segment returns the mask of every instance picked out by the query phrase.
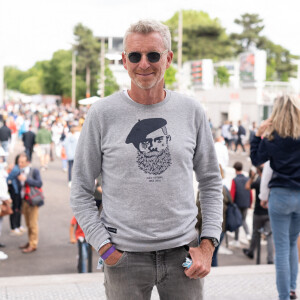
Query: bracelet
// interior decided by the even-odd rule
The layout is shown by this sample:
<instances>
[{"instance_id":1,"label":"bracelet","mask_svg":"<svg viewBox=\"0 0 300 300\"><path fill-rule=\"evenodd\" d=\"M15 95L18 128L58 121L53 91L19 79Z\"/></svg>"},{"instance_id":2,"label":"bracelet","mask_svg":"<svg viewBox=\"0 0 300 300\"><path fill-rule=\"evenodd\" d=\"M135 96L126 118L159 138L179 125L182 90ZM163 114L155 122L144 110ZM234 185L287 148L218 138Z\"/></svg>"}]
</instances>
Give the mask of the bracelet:
<instances>
[{"instance_id":1,"label":"bracelet","mask_svg":"<svg viewBox=\"0 0 300 300\"><path fill-rule=\"evenodd\" d=\"M105 253L101 255L101 257L104 261L105 260L116 250L114 246L111 246Z\"/></svg>"}]
</instances>

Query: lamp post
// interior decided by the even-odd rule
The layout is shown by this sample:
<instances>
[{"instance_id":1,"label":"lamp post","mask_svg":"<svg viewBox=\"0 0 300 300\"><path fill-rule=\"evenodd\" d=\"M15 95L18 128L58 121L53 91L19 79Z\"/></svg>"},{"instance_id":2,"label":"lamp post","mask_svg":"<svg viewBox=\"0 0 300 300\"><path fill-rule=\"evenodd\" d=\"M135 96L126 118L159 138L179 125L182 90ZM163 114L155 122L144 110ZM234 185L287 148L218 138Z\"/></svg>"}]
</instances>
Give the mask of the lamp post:
<instances>
[{"instance_id":1,"label":"lamp post","mask_svg":"<svg viewBox=\"0 0 300 300\"><path fill-rule=\"evenodd\" d=\"M72 106L75 110L76 104L76 56L77 52L74 48L74 46L73 45L72 54Z\"/></svg>"}]
</instances>

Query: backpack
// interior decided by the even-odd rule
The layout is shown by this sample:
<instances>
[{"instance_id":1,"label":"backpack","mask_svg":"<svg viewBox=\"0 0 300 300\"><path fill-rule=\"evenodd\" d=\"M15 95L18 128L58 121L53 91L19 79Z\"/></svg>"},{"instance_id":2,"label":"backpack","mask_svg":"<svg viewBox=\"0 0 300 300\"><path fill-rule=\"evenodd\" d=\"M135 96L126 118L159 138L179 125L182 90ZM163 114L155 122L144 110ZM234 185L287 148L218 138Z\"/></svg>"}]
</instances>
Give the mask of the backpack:
<instances>
[{"instance_id":1,"label":"backpack","mask_svg":"<svg viewBox=\"0 0 300 300\"><path fill-rule=\"evenodd\" d=\"M242 219L242 215L237 205L231 201L229 201L227 205L226 216L226 231L234 232L237 229L241 226L243 221ZM225 190L229 200L230 198L231 200L231 196L227 188Z\"/></svg>"},{"instance_id":2,"label":"backpack","mask_svg":"<svg viewBox=\"0 0 300 300\"><path fill-rule=\"evenodd\" d=\"M227 207L226 218L226 231L228 231L232 232L239 228L242 224L243 220L242 219L242 215L239 209L235 203L229 203Z\"/></svg>"},{"instance_id":3,"label":"backpack","mask_svg":"<svg viewBox=\"0 0 300 300\"><path fill-rule=\"evenodd\" d=\"M27 184L25 184L25 191L24 200L31 206L39 206L37 207L44 205L44 197L43 193L42 188L34 187L35 186L30 186ZM31 167L28 177L31 178L33 177L33 170Z\"/></svg>"}]
</instances>

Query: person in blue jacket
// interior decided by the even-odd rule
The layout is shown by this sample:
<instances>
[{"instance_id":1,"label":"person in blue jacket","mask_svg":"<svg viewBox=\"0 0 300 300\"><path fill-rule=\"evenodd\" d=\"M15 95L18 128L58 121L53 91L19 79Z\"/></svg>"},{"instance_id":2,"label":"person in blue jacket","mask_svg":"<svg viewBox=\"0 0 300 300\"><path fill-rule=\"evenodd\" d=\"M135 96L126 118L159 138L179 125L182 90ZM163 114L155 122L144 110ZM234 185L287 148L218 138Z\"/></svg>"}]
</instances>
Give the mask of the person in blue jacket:
<instances>
[{"instance_id":1,"label":"person in blue jacket","mask_svg":"<svg viewBox=\"0 0 300 300\"><path fill-rule=\"evenodd\" d=\"M21 225L21 210L22 206L21 191L21 185L18 179L18 177L20 174L20 169L18 164L19 156L20 155L17 155L15 161L15 165L9 174L7 178L7 180L10 196L12 200L12 207L13 213L10 217L11 235L22 235L25 230Z\"/></svg>"},{"instance_id":2,"label":"person in blue jacket","mask_svg":"<svg viewBox=\"0 0 300 300\"><path fill-rule=\"evenodd\" d=\"M296 299L296 287L298 271L298 261L297 240L300 230L300 102L299 98L287 95L284 95L275 100L272 115L262 123L251 142L251 157L252 163L256 166L260 165L270 159L270 165L273 170L273 174L269 184L270 191L268 207L275 247L276 282L280 300Z\"/></svg>"}]
</instances>

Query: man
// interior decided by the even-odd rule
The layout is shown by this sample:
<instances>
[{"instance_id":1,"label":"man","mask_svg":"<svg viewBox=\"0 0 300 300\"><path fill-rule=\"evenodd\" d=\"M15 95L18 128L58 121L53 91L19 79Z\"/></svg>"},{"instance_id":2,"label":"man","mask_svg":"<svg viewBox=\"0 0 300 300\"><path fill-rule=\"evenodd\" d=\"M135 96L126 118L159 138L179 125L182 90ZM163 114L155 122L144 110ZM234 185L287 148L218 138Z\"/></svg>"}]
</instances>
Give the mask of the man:
<instances>
[{"instance_id":1,"label":"man","mask_svg":"<svg viewBox=\"0 0 300 300\"><path fill-rule=\"evenodd\" d=\"M235 143L235 153L237 150L239 144L242 148L243 152L245 152L244 142L243 140L246 134L246 131L244 127L242 126L241 121L238 121L238 128L237 135L237 139Z\"/></svg>"},{"instance_id":2,"label":"man","mask_svg":"<svg viewBox=\"0 0 300 300\"><path fill-rule=\"evenodd\" d=\"M30 162L32 159L32 154L35 143L35 134L32 130L32 126L30 124L28 130L28 131L24 133L23 134L22 139L25 149L25 150Z\"/></svg>"},{"instance_id":3,"label":"man","mask_svg":"<svg viewBox=\"0 0 300 300\"><path fill-rule=\"evenodd\" d=\"M44 171L48 168L48 164L50 159L50 154L52 139L51 132L47 129L47 125L43 122L40 129L38 130L35 141L39 148L40 154L40 158L41 170Z\"/></svg>"},{"instance_id":4,"label":"man","mask_svg":"<svg viewBox=\"0 0 300 300\"><path fill-rule=\"evenodd\" d=\"M139 21L128 29L124 38L123 64L131 79L131 90L120 92L99 101L90 108L79 139L74 162L71 195L71 204L74 214L85 234L87 241L97 250L104 261L105 285L107 299L150 299L153 286L156 285L161 299L203 299L203 278L209 273L214 249L218 244L221 232L222 214L222 183L210 128L203 109L199 102L174 92L164 89L164 73L172 62L171 39L169 29L164 25L155 21ZM203 220L200 247L195 227L197 212L193 187L193 170L195 171L199 186ZM100 218L93 198L95 178L101 173L102 177L102 200L103 208ZM181 266L189 254L193 262L188 270Z\"/></svg>"},{"instance_id":5,"label":"man","mask_svg":"<svg viewBox=\"0 0 300 300\"><path fill-rule=\"evenodd\" d=\"M5 152L8 152L9 141L11 140L11 131L6 125L6 121L4 121L3 125L0 129L0 143ZM6 161L6 158L5 159Z\"/></svg>"},{"instance_id":6,"label":"man","mask_svg":"<svg viewBox=\"0 0 300 300\"><path fill-rule=\"evenodd\" d=\"M29 241L25 245L20 247L23 253L30 253L36 251L38 244L38 214L39 206L31 206L27 201L23 201L23 206L22 210L26 223L28 230L28 237ZM28 157L25 153L20 153L18 160L18 165L20 169L21 173L18 177L18 179L22 186L22 190L21 194L23 199L25 196L25 187L26 185L35 187L40 188L42 187L42 182L39 170L35 168L31 168L29 164L30 164Z\"/></svg>"}]
</instances>

